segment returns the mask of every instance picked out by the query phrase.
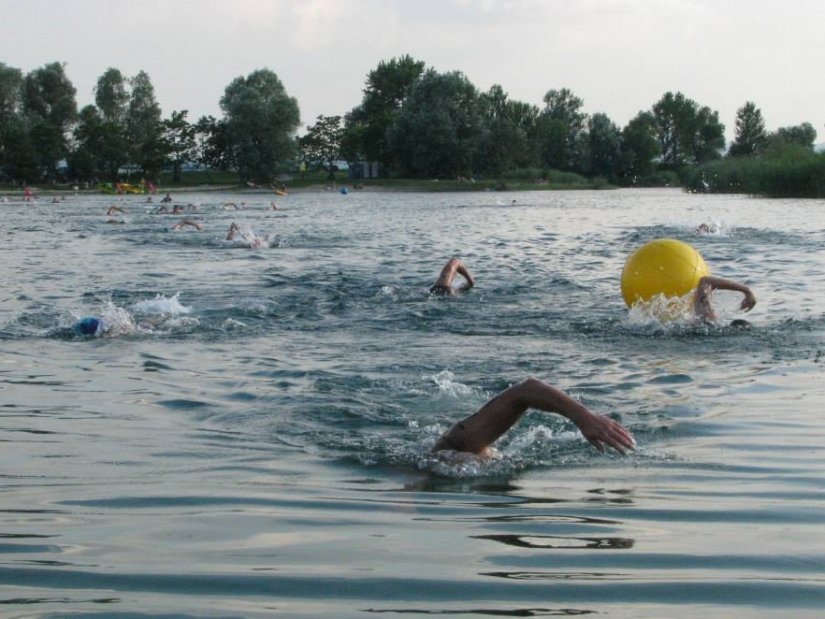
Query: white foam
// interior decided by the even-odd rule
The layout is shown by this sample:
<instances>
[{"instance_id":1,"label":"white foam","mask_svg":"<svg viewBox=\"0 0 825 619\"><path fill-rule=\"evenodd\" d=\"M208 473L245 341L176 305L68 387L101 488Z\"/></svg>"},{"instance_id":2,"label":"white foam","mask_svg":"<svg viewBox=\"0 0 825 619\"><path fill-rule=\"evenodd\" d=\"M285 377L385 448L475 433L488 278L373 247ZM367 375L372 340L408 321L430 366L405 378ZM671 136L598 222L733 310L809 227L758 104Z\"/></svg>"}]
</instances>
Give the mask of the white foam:
<instances>
[{"instance_id":1,"label":"white foam","mask_svg":"<svg viewBox=\"0 0 825 619\"><path fill-rule=\"evenodd\" d=\"M191 313L192 308L181 304L179 300L180 293L176 293L170 297L165 297L159 293L154 299L145 300L134 304L132 308L135 313L141 315L155 315L176 316Z\"/></svg>"},{"instance_id":2,"label":"white foam","mask_svg":"<svg viewBox=\"0 0 825 619\"><path fill-rule=\"evenodd\" d=\"M469 395L472 391L470 387L455 380L455 375L449 370L444 370L434 375L431 378L441 392L454 397Z\"/></svg>"}]
</instances>

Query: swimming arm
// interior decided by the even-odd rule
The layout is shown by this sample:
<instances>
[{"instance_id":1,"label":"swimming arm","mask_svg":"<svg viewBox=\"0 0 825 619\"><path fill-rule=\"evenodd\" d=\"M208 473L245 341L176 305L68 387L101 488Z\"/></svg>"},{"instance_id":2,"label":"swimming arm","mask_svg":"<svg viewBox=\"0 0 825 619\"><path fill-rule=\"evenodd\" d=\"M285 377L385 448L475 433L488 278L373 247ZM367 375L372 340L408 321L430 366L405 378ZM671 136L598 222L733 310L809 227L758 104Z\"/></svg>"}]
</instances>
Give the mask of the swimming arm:
<instances>
[{"instance_id":1,"label":"swimming arm","mask_svg":"<svg viewBox=\"0 0 825 619\"><path fill-rule=\"evenodd\" d=\"M530 407L562 415L575 423L587 440L600 451L604 451L607 445L622 454L635 448L635 441L631 433L620 424L608 417L594 413L562 391L542 381L531 377L503 391L488 402L474 414L457 423L441 437L433 448L433 452L449 449L483 455L489 446L515 424Z\"/></svg>"},{"instance_id":2,"label":"swimming arm","mask_svg":"<svg viewBox=\"0 0 825 619\"><path fill-rule=\"evenodd\" d=\"M728 290L743 293L743 299L740 305L740 309L747 312L751 310L756 304L756 297L748 286L735 281L713 276L706 276L701 278L696 289L694 307L698 317L713 320L715 316L710 300L711 293L715 290Z\"/></svg>"},{"instance_id":3,"label":"swimming arm","mask_svg":"<svg viewBox=\"0 0 825 619\"><path fill-rule=\"evenodd\" d=\"M468 290L474 286L474 280L472 276L466 268L462 261L460 262L456 268L456 272L462 276L466 280L461 286L461 290Z\"/></svg>"},{"instance_id":4,"label":"swimming arm","mask_svg":"<svg viewBox=\"0 0 825 619\"><path fill-rule=\"evenodd\" d=\"M452 294L452 283L456 274L460 274L466 281L461 285L460 290L468 290L474 286L474 280L464 264L459 258L451 258L443 268L436 281L431 288L431 292L439 290Z\"/></svg>"}]
</instances>

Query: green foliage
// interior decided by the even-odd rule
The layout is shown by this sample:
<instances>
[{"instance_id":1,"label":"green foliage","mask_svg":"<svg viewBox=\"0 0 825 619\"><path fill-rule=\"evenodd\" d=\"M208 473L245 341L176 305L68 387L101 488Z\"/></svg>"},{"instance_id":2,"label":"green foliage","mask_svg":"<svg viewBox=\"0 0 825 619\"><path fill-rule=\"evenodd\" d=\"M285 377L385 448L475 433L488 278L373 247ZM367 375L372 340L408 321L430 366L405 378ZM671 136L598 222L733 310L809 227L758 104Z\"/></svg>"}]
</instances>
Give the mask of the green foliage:
<instances>
[{"instance_id":1,"label":"green foliage","mask_svg":"<svg viewBox=\"0 0 825 619\"><path fill-rule=\"evenodd\" d=\"M618 177L622 160L622 133L606 114L596 113L588 120L588 146L587 150L589 158L588 172L594 176L599 176L609 179L614 179Z\"/></svg>"},{"instance_id":2,"label":"green foliage","mask_svg":"<svg viewBox=\"0 0 825 619\"><path fill-rule=\"evenodd\" d=\"M780 128L766 138L766 142L764 148L768 156L774 156L778 152L785 152L788 146L797 146L808 152L812 152L817 133L810 123L805 122L797 126L785 127Z\"/></svg>"},{"instance_id":3,"label":"green foliage","mask_svg":"<svg viewBox=\"0 0 825 619\"><path fill-rule=\"evenodd\" d=\"M653 115L648 112L641 112L632 119L622 131L620 175L626 185L647 184L658 184L644 181L650 177L655 170L654 159L660 150L656 135L656 124Z\"/></svg>"},{"instance_id":4,"label":"green foliage","mask_svg":"<svg viewBox=\"0 0 825 619\"><path fill-rule=\"evenodd\" d=\"M324 168L329 172L333 172L334 162L341 158L341 144L344 133L340 116L328 116L319 115L315 124L307 128L307 133L299 139L302 159L311 167L318 168Z\"/></svg>"},{"instance_id":5,"label":"green foliage","mask_svg":"<svg viewBox=\"0 0 825 619\"><path fill-rule=\"evenodd\" d=\"M139 165L147 176L156 178L166 159L167 152L167 146L163 139L163 128L161 122L161 110L155 98L153 86L149 77L145 72L141 71L130 80L131 91L126 113L126 133L129 143L131 163Z\"/></svg>"},{"instance_id":6,"label":"green foliage","mask_svg":"<svg viewBox=\"0 0 825 619\"><path fill-rule=\"evenodd\" d=\"M115 68L108 68L98 80L95 89L95 101L104 121L119 125L125 122L130 98L125 79L121 72Z\"/></svg>"},{"instance_id":7,"label":"green foliage","mask_svg":"<svg viewBox=\"0 0 825 619\"><path fill-rule=\"evenodd\" d=\"M572 93L569 89L564 88L560 90L550 89L543 98L545 106L541 114L545 125L544 130L539 133L546 141L538 146L544 155L544 163L561 169L573 171L585 169L587 156L586 150L585 125L587 117L581 110L584 101Z\"/></svg>"},{"instance_id":8,"label":"green foliage","mask_svg":"<svg viewBox=\"0 0 825 619\"><path fill-rule=\"evenodd\" d=\"M225 147L227 162L236 168L243 182L270 183L280 168L295 154L297 145L294 135L300 120L298 102L288 95L283 85L275 73L267 69L260 69L244 77L238 77L227 86L220 105L225 114L218 130L219 138L215 143Z\"/></svg>"},{"instance_id":9,"label":"green foliage","mask_svg":"<svg viewBox=\"0 0 825 619\"><path fill-rule=\"evenodd\" d=\"M761 112L753 102L747 102L738 109L735 124L735 138L729 149L728 155L732 157L741 156L751 156L759 154L765 146L767 135Z\"/></svg>"},{"instance_id":10,"label":"green foliage","mask_svg":"<svg viewBox=\"0 0 825 619\"><path fill-rule=\"evenodd\" d=\"M516 101L509 100L507 95L499 85L494 85L488 92L480 95L479 99L482 127L479 143L473 164L474 171L483 175L499 175L514 167L530 165L533 160L529 134L538 115L538 108Z\"/></svg>"},{"instance_id":11,"label":"green foliage","mask_svg":"<svg viewBox=\"0 0 825 619\"><path fill-rule=\"evenodd\" d=\"M368 74L362 102L344 117L321 115L300 140L304 160L331 173L335 159L380 161L390 176L442 180L433 190L553 187L603 187L613 183L634 186L676 186L680 176L693 191L740 191L764 195L822 196L823 158L812 151L817 131L807 122L766 134L761 113L751 101L737 111L736 138L725 161L719 161L724 139L719 114L678 93L668 92L648 111L642 111L621 130L606 114L585 115L582 100L567 89L546 91L543 108L510 99L499 84L481 94L461 72L439 73L407 55L384 62ZM66 157L77 180L116 180L123 164L138 164L151 179L170 163L173 182L181 182L184 162L206 164L205 179L238 175L242 182L266 183L295 164L299 108L272 70L262 69L231 81L221 98L222 118L203 117L191 125L182 110L163 120L150 78L142 71L129 80L116 68L107 68L94 89L96 105L76 111L75 90L60 63L51 63L26 75L0 62L0 177L27 182L56 179L56 162ZM410 188L422 188L421 183L410 179ZM405 181L393 179L394 186L403 186Z\"/></svg>"},{"instance_id":12,"label":"green foliage","mask_svg":"<svg viewBox=\"0 0 825 619\"><path fill-rule=\"evenodd\" d=\"M24 78L22 85L22 112L29 135L27 143L31 149L30 153L20 153L25 158L36 161L37 170L32 180L39 178L53 179L56 175L56 164L66 157L69 151L68 137L71 126L77 117L77 109L75 97L76 90L66 75L63 64L55 62L33 71Z\"/></svg>"},{"instance_id":13,"label":"green foliage","mask_svg":"<svg viewBox=\"0 0 825 619\"><path fill-rule=\"evenodd\" d=\"M21 89L23 81L23 76L20 70L6 65L0 61L0 127L7 122L9 122L21 113L22 101L22 93Z\"/></svg>"},{"instance_id":14,"label":"green foliage","mask_svg":"<svg viewBox=\"0 0 825 619\"><path fill-rule=\"evenodd\" d=\"M344 134L342 138L342 154L348 161L353 162L360 156L364 156L367 160L380 162L386 166L391 163L392 158L387 148L387 132L395 117L424 71L425 63L414 59L408 55L380 62L377 68L368 74L362 103L345 116Z\"/></svg>"},{"instance_id":15,"label":"green foliage","mask_svg":"<svg viewBox=\"0 0 825 619\"><path fill-rule=\"evenodd\" d=\"M188 110L173 111L169 119L162 121L163 134L162 138L165 144L165 150L172 165L173 171L173 178L174 182L180 182L182 165L187 162L196 159L196 144L195 140L196 128L187 121Z\"/></svg>"},{"instance_id":16,"label":"green foliage","mask_svg":"<svg viewBox=\"0 0 825 619\"><path fill-rule=\"evenodd\" d=\"M662 163L665 167L675 170L685 165L700 163L720 157L720 152L724 145L724 126L719 122L718 113L706 107L701 107L694 101L685 97L682 93L667 92L652 108L653 115L660 147L660 155Z\"/></svg>"},{"instance_id":17,"label":"green foliage","mask_svg":"<svg viewBox=\"0 0 825 619\"><path fill-rule=\"evenodd\" d=\"M770 197L801 197L820 198L825 197L825 154L815 154L798 144L787 145L783 152L774 152L772 156L754 157L737 157L709 163L692 169L687 176L685 184L689 190L700 192L733 193L745 193Z\"/></svg>"},{"instance_id":18,"label":"green foliage","mask_svg":"<svg viewBox=\"0 0 825 619\"><path fill-rule=\"evenodd\" d=\"M568 161L568 127L565 122L542 113L537 119L530 134L531 141L537 156L538 163L544 166L559 169L566 168Z\"/></svg>"},{"instance_id":19,"label":"green foliage","mask_svg":"<svg viewBox=\"0 0 825 619\"><path fill-rule=\"evenodd\" d=\"M398 113L388 132L388 143L394 155L396 168L400 175L415 178L450 178L473 175L472 165L479 146L482 123L481 107L476 89L463 74L456 72L440 74L431 69L427 71L413 88L404 106Z\"/></svg>"}]
</instances>

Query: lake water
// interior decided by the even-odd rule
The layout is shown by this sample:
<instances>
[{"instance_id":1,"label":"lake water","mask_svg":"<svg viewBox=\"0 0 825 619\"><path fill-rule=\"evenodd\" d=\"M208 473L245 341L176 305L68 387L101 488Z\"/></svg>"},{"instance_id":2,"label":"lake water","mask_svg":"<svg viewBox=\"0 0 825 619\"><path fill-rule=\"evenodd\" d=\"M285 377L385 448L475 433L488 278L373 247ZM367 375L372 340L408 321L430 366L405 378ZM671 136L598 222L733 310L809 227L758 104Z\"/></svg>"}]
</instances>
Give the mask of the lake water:
<instances>
[{"instance_id":1,"label":"lake water","mask_svg":"<svg viewBox=\"0 0 825 619\"><path fill-rule=\"evenodd\" d=\"M176 194L204 230L169 230L181 217L154 213L143 196L68 195L61 204L0 203L0 580L0 615L12 617L298 617L503 616L696 617L819 617L825 602L825 442L823 360L825 345L825 202L691 195L673 189L590 192L480 193L294 193L269 210L272 194ZM625 257L645 241L663 236L685 239L699 249L715 274L749 283L758 298L750 331L724 326L738 314L739 294L718 292L721 326L663 325L626 312L618 290ZM451 464L428 453L439 433L507 386L530 375L552 382L599 412L614 414L635 433L640 449L627 457L598 453L560 416L532 411L500 441L498 459ZM459 298L434 298L426 292L448 257L463 257L478 286ZM107 335L82 339L69 328L78 316L103 315ZM264 240L261 247L224 239L232 221ZM693 231L700 222L713 223L717 233L697 237ZM104 214L115 203L127 213Z\"/></svg>"}]
</instances>

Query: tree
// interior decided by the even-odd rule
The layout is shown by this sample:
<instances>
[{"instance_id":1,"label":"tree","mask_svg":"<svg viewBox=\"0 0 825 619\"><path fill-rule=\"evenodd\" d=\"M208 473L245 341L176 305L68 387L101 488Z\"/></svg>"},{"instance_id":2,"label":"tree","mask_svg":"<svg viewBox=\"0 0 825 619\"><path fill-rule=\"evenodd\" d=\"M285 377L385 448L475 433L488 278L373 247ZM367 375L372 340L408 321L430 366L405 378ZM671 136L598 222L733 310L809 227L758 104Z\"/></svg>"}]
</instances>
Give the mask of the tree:
<instances>
[{"instance_id":1,"label":"tree","mask_svg":"<svg viewBox=\"0 0 825 619\"><path fill-rule=\"evenodd\" d=\"M15 116L19 116L22 106L22 94L21 89L23 81L23 76L20 70L6 65L0 61L0 129Z\"/></svg>"},{"instance_id":2,"label":"tree","mask_svg":"<svg viewBox=\"0 0 825 619\"><path fill-rule=\"evenodd\" d=\"M477 90L461 72L441 74L430 68L415 85L402 108L398 112L388 132L388 146L398 172L403 176L447 178L472 175L472 166L478 146L482 123Z\"/></svg>"},{"instance_id":3,"label":"tree","mask_svg":"<svg viewBox=\"0 0 825 619\"><path fill-rule=\"evenodd\" d=\"M173 181L180 183L182 164L191 161L195 158L196 149L195 134L197 129L186 120L188 110L173 111L169 119L163 120L163 139L166 145L166 150L173 167Z\"/></svg>"},{"instance_id":4,"label":"tree","mask_svg":"<svg viewBox=\"0 0 825 619\"><path fill-rule=\"evenodd\" d=\"M809 149L813 150L813 146L816 139L817 133L813 126L807 122L800 124L801 125L779 128L772 137L789 144L797 144Z\"/></svg>"},{"instance_id":5,"label":"tree","mask_svg":"<svg viewBox=\"0 0 825 619\"><path fill-rule=\"evenodd\" d=\"M25 133L22 115L22 92L23 76L20 70L6 65L0 61L0 171L11 177L15 176L15 162L20 160L19 148L21 144L21 139Z\"/></svg>"},{"instance_id":6,"label":"tree","mask_svg":"<svg viewBox=\"0 0 825 619\"><path fill-rule=\"evenodd\" d=\"M55 62L33 71L25 76L22 86L22 107L33 155L38 167L37 175L52 180L55 176L57 163L66 157L69 151L68 137L71 126L77 117L77 107L75 97L76 90L65 73L65 65Z\"/></svg>"},{"instance_id":7,"label":"tree","mask_svg":"<svg viewBox=\"0 0 825 619\"><path fill-rule=\"evenodd\" d=\"M219 123L213 116L203 116L193 125L194 153L194 160L207 168L228 169L229 165L226 157L229 150L228 141L225 136L225 123Z\"/></svg>"},{"instance_id":8,"label":"tree","mask_svg":"<svg viewBox=\"0 0 825 619\"><path fill-rule=\"evenodd\" d=\"M598 113L591 116L588 122L588 129L587 133L589 161L588 172L592 175L613 179L619 176L622 151L622 134L618 127L606 114Z\"/></svg>"},{"instance_id":9,"label":"tree","mask_svg":"<svg viewBox=\"0 0 825 619\"><path fill-rule=\"evenodd\" d=\"M735 125L735 138L728 151L728 156L751 156L759 154L764 146L767 136L761 112L750 100L737 110Z\"/></svg>"},{"instance_id":10,"label":"tree","mask_svg":"<svg viewBox=\"0 0 825 619\"><path fill-rule=\"evenodd\" d=\"M71 159L72 169L78 174L92 166L94 171L87 177L106 178L113 182L117 181L120 167L133 159L127 134L127 118L130 95L127 80L118 69L109 68L98 78L95 89L96 114L85 108L81 113L80 124L75 133L81 152Z\"/></svg>"},{"instance_id":11,"label":"tree","mask_svg":"<svg viewBox=\"0 0 825 619\"><path fill-rule=\"evenodd\" d=\"M556 155L551 166L561 169L573 171L582 169L586 142L584 138L585 123L587 116L581 110L584 101L568 89L564 88L559 90L552 89L547 92L543 99L545 106L541 114L554 123L549 123L547 127L549 130L548 135L557 137L560 125L564 127L564 154L562 159ZM558 153L559 145L548 145L543 149L547 152Z\"/></svg>"},{"instance_id":12,"label":"tree","mask_svg":"<svg viewBox=\"0 0 825 619\"><path fill-rule=\"evenodd\" d=\"M700 108L696 102L687 98L681 93L668 92L654 105L652 110L660 146L662 164L667 168L675 169L684 165L700 163L720 157L720 152L724 145L724 126L719 122L718 114L705 107Z\"/></svg>"},{"instance_id":13,"label":"tree","mask_svg":"<svg viewBox=\"0 0 825 619\"><path fill-rule=\"evenodd\" d=\"M129 145L131 162L140 166L146 174L152 177L158 176L167 155L166 146L162 138L161 110L155 98L153 86L149 77L144 71L140 72L130 80L131 91L125 117L126 127L126 133Z\"/></svg>"},{"instance_id":14,"label":"tree","mask_svg":"<svg viewBox=\"0 0 825 619\"><path fill-rule=\"evenodd\" d=\"M335 161L341 158L341 141L344 133L340 116L328 116L319 115L315 124L307 128L307 133L298 140L303 158L311 167L324 168L332 175Z\"/></svg>"},{"instance_id":15,"label":"tree","mask_svg":"<svg viewBox=\"0 0 825 619\"><path fill-rule=\"evenodd\" d=\"M118 172L121 166L128 162L128 148L124 132L114 123L105 120L99 110L94 106L88 105L81 110L78 123L74 131L75 148L68 158L69 167L76 178L95 180L106 178L114 182L118 179Z\"/></svg>"},{"instance_id":16,"label":"tree","mask_svg":"<svg viewBox=\"0 0 825 619\"><path fill-rule=\"evenodd\" d=\"M512 168L529 166L532 162L528 136L538 114L538 109L525 103L510 100L500 85L494 85L489 91L480 95L479 100L482 122L482 131L474 168L483 174L498 175Z\"/></svg>"},{"instance_id":17,"label":"tree","mask_svg":"<svg viewBox=\"0 0 825 619\"><path fill-rule=\"evenodd\" d=\"M387 132L395 116L424 72L425 63L414 59L407 54L402 57L380 62L376 69L368 74L361 104L352 110L345 116L344 123L345 129L342 138L342 149L347 159L352 162L360 155L371 161L378 161L387 166L392 162L387 147Z\"/></svg>"},{"instance_id":18,"label":"tree","mask_svg":"<svg viewBox=\"0 0 825 619\"><path fill-rule=\"evenodd\" d=\"M725 147L724 126L719 120L719 114L704 105L697 111L691 136L689 141L692 162L698 164L720 158Z\"/></svg>"},{"instance_id":19,"label":"tree","mask_svg":"<svg viewBox=\"0 0 825 619\"><path fill-rule=\"evenodd\" d=\"M545 114L540 114L537 118L535 124L530 133L530 139L539 162L542 166L559 170L568 169L568 143L569 127L564 121L552 118Z\"/></svg>"},{"instance_id":20,"label":"tree","mask_svg":"<svg viewBox=\"0 0 825 619\"><path fill-rule=\"evenodd\" d=\"M225 140L228 160L234 165L243 181L272 182L280 165L295 154L296 142L294 135L300 121L300 116L297 101L288 95L283 85L275 73L267 69L260 69L244 77L238 77L228 85L219 103L225 115L218 131Z\"/></svg>"},{"instance_id":21,"label":"tree","mask_svg":"<svg viewBox=\"0 0 825 619\"><path fill-rule=\"evenodd\" d=\"M654 159L660 152L656 134L656 123L652 114L648 112L639 112L625 127L622 131L622 175L630 184L635 184L638 180L650 175L654 170Z\"/></svg>"},{"instance_id":22,"label":"tree","mask_svg":"<svg viewBox=\"0 0 825 619\"><path fill-rule=\"evenodd\" d=\"M130 97L125 78L117 68L108 68L98 80L95 89L95 101L104 121L120 124L125 122Z\"/></svg>"}]
</instances>

